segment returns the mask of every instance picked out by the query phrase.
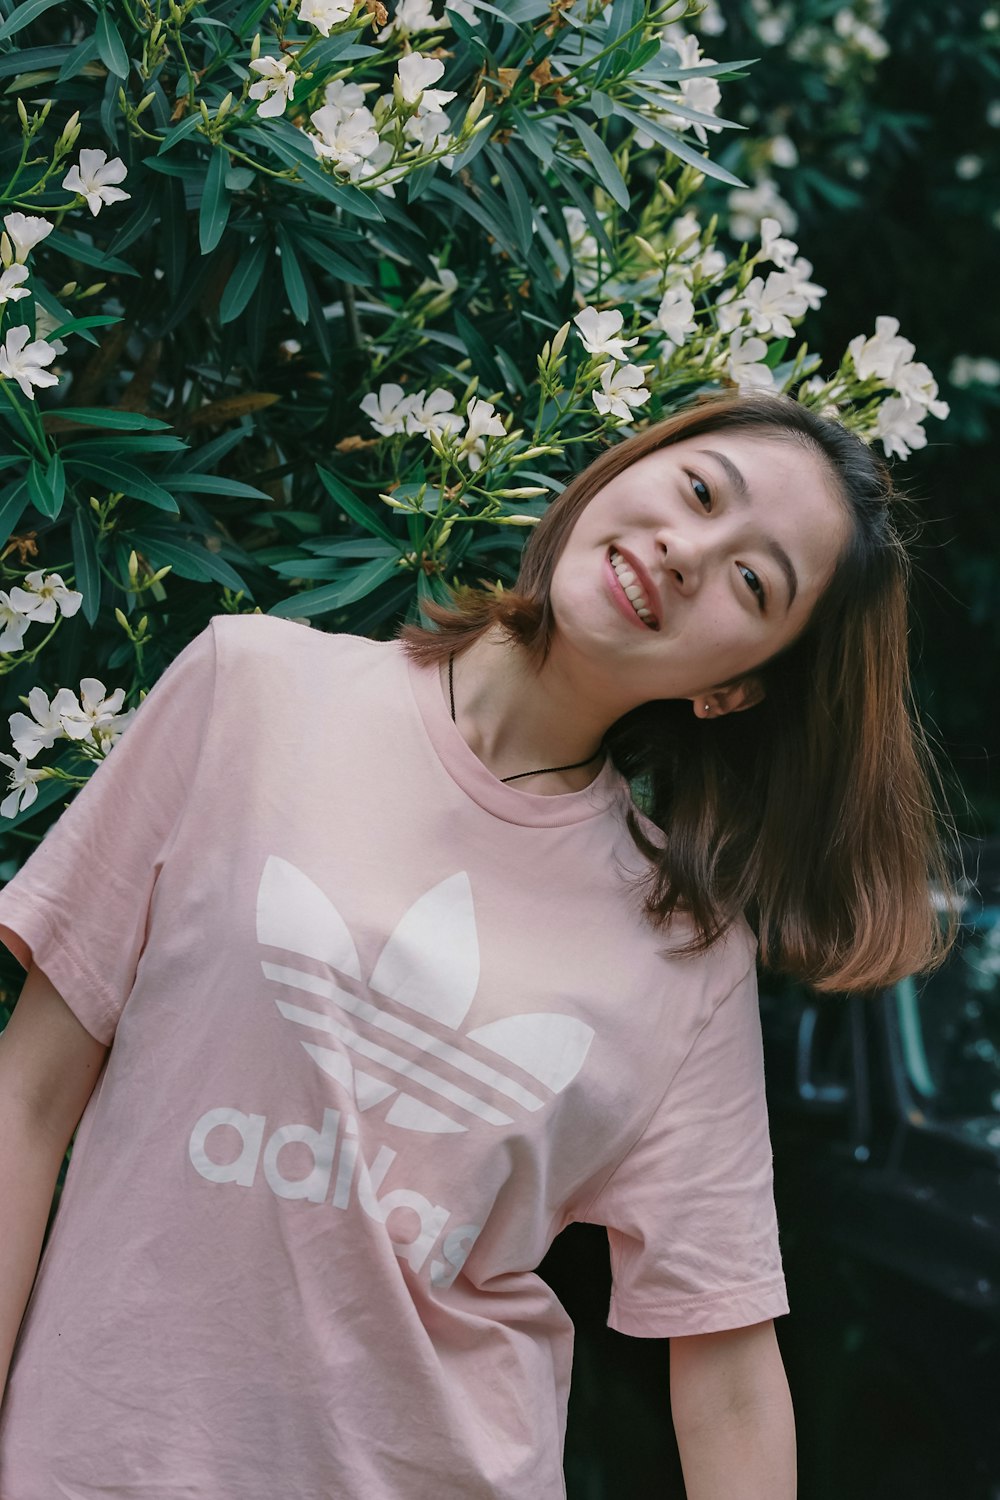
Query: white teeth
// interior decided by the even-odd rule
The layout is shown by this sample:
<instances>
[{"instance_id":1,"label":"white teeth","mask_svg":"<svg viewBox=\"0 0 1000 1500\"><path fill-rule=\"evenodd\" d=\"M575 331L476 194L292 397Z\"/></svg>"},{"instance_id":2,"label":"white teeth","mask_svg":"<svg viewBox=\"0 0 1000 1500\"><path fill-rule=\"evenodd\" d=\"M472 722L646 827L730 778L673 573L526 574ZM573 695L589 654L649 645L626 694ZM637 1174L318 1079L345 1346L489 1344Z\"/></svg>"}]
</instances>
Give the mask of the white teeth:
<instances>
[{"instance_id":1,"label":"white teeth","mask_svg":"<svg viewBox=\"0 0 1000 1500\"><path fill-rule=\"evenodd\" d=\"M655 627L655 617L649 609L642 589L635 574L615 550L611 549L610 557L612 565L625 593L639 617L646 623Z\"/></svg>"}]
</instances>

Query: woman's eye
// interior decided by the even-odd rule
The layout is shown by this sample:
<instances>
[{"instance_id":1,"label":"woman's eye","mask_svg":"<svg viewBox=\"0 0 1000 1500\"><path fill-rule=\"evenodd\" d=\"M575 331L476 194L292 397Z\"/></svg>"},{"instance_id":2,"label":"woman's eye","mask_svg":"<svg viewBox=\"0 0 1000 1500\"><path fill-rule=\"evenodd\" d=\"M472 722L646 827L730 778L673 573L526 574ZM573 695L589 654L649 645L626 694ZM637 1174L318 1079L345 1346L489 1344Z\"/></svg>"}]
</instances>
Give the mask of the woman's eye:
<instances>
[{"instance_id":1,"label":"woman's eye","mask_svg":"<svg viewBox=\"0 0 1000 1500\"><path fill-rule=\"evenodd\" d=\"M765 593L763 585L758 576L748 567L738 564L739 569L752 593L756 596L759 608L763 611L765 602Z\"/></svg>"},{"instance_id":2,"label":"woman's eye","mask_svg":"<svg viewBox=\"0 0 1000 1500\"><path fill-rule=\"evenodd\" d=\"M707 485L697 475L691 474L689 476L691 483L692 489L700 503L706 511L711 510L712 504L712 495Z\"/></svg>"}]
</instances>

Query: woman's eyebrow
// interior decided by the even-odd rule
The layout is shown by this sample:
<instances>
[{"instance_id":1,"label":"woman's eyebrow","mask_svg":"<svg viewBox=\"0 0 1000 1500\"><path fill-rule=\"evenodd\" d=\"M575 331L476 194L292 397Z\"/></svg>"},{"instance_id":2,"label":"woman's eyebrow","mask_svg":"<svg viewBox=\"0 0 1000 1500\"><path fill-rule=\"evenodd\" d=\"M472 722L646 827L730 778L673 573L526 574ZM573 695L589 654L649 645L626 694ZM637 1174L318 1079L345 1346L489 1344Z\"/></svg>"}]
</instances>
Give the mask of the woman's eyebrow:
<instances>
[{"instance_id":1,"label":"woman's eyebrow","mask_svg":"<svg viewBox=\"0 0 1000 1500\"><path fill-rule=\"evenodd\" d=\"M786 612L790 609L797 593L798 581L794 567L785 549L774 538L766 537L762 540L764 547L777 563L784 576L788 593ZM741 501L749 501L750 497L749 487L743 473L731 459L723 453L716 450L699 450L700 455L711 459L718 463L729 480L734 492Z\"/></svg>"}]
</instances>

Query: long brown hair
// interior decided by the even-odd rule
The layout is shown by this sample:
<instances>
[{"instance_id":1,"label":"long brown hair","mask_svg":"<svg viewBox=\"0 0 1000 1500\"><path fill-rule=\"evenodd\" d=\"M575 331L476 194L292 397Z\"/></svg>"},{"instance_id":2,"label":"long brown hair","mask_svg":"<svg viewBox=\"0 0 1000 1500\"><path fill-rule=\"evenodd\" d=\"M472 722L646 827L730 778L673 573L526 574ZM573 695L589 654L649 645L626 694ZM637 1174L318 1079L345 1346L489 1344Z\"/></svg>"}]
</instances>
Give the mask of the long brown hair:
<instances>
[{"instance_id":1,"label":"long brown hair","mask_svg":"<svg viewBox=\"0 0 1000 1500\"><path fill-rule=\"evenodd\" d=\"M954 926L934 909L951 905L932 896L948 892L951 827L940 793L941 780L911 700L907 645L908 554L897 521L903 503L881 458L851 432L782 395L717 393L706 397L608 449L573 479L542 517L526 544L513 591L455 591L455 607L425 602L423 611L438 629L407 623L398 632L411 656L429 665L463 651L486 631L499 624L538 670L547 657L554 625L548 593L554 568L575 522L594 495L630 465L665 445L722 430L796 441L825 458L852 519L852 534L830 582L797 640L753 673L765 685L764 701L745 711L713 719L696 719L687 700L656 700L639 705L613 723L603 741L617 769L645 792L639 804L666 837L662 844L650 841L631 807L625 813L629 832L650 866L642 881L645 912L656 925L665 925L675 912L689 914L697 934L685 951L703 951L743 912L757 933L762 963L825 990L872 989L940 963L952 941Z\"/></svg>"}]
</instances>

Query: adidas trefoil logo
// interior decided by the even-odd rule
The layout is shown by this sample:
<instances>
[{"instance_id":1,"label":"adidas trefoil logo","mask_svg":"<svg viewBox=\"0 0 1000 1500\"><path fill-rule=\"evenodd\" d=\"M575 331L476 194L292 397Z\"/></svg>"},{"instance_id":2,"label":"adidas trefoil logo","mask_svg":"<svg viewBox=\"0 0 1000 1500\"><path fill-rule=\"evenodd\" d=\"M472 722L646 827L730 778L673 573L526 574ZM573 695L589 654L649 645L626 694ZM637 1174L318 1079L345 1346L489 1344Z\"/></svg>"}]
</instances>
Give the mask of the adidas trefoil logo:
<instances>
[{"instance_id":1,"label":"adidas trefoil logo","mask_svg":"<svg viewBox=\"0 0 1000 1500\"><path fill-rule=\"evenodd\" d=\"M569 1085L584 1063L595 1032L575 1017L551 1013L528 1013L500 1019L464 1032L460 1030L472 1005L480 977L480 953L469 877L463 870L434 885L403 914L385 944L367 984L370 1000L294 965L261 961L264 976L309 998L309 1005L276 998L280 1015L311 1034L299 1041L316 1065L351 1093L360 1112L391 1099L385 1121L401 1130L459 1134L477 1123L500 1127L512 1124L518 1111L537 1111ZM264 867L257 897L257 935L260 943L317 961L364 984L358 953L343 917L322 890L293 863L272 854ZM515 1067L541 1085L542 1093L477 1055L479 1049ZM317 1033L336 1039L339 1049L311 1039ZM436 1027L433 1031L408 1017L420 1015ZM415 1085L435 1103L409 1091Z\"/></svg>"}]
</instances>

